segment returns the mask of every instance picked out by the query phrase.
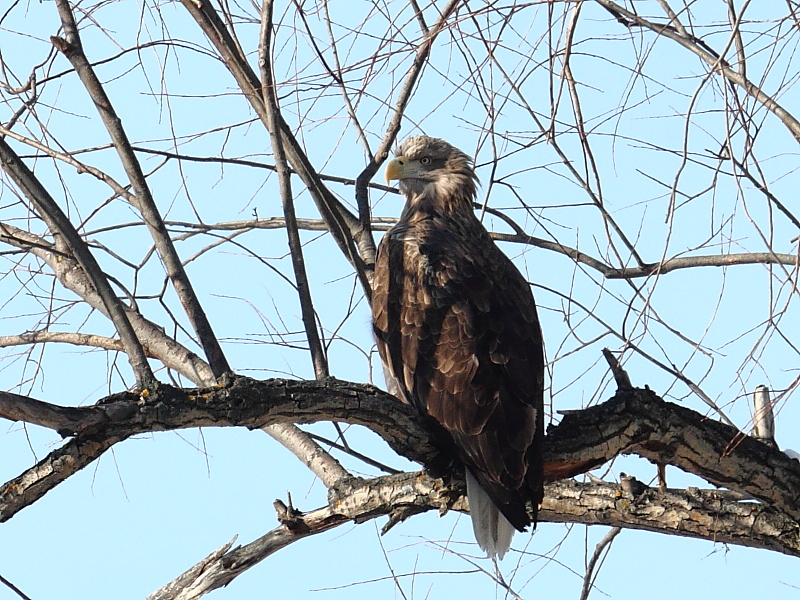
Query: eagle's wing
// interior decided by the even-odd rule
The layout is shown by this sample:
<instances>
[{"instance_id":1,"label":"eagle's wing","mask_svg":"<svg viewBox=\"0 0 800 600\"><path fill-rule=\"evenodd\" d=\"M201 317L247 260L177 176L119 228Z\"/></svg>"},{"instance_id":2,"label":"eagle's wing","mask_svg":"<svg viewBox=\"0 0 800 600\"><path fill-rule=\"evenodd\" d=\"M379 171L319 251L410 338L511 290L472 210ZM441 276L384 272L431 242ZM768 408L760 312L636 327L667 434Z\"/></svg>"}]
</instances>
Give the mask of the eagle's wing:
<instances>
[{"instance_id":1,"label":"eagle's wing","mask_svg":"<svg viewBox=\"0 0 800 600\"><path fill-rule=\"evenodd\" d=\"M541 462L543 439L543 352L540 328L530 287L513 264L496 246L472 213L468 219L458 223L438 217L386 234L379 249L373 300L374 323L380 353L406 398L436 420L452 437L457 453L508 520L520 530L531 522L524 505L530 501L535 511L541 500L542 479Z\"/></svg>"}]
</instances>

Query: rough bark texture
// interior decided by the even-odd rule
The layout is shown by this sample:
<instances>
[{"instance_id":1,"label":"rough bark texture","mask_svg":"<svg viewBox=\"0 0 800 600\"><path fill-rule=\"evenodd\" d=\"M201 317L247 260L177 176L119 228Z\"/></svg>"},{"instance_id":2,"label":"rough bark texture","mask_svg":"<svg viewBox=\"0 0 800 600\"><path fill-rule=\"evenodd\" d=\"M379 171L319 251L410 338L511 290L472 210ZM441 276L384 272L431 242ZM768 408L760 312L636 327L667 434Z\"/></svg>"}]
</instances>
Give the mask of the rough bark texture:
<instances>
[{"instance_id":1,"label":"rough bark texture","mask_svg":"<svg viewBox=\"0 0 800 600\"><path fill-rule=\"evenodd\" d=\"M551 484L547 487L541 520L551 522L569 522L615 526L710 540L715 542L768 549L800 557L800 523L760 503L746 500L722 490L690 488L685 490L669 489L663 492L651 487L635 498L623 492L618 485L603 482L583 483L564 481Z\"/></svg>"},{"instance_id":2,"label":"rough bark texture","mask_svg":"<svg viewBox=\"0 0 800 600\"><path fill-rule=\"evenodd\" d=\"M181 390L163 384L145 397L127 393L110 396L94 406L69 409L60 423L56 407L18 395L0 405L0 416L45 426L75 436L32 468L0 488L0 520L5 521L74 472L85 466L111 445L134 434L205 426L244 426L252 429L276 423L338 421L366 426L383 438L397 453L422 464L434 464L439 452L414 410L373 386L330 379L323 382L274 380L259 381L243 377L231 377L217 387ZM783 453L699 413L662 400L649 390L636 389L622 392L605 403L565 415L561 423L548 431L546 450L546 477L553 482L585 472L621 454L635 454L694 473L714 484L745 494L796 520L800 520L800 464Z\"/></svg>"},{"instance_id":3,"label":"rough bark texture","mask_svg":"<svg viewBox=\"0 0 800 600\"><path fill-rule=\"evenodd\" d=\"M772 550L800 557L800 462L730 426L660 398L649 390L626 389L600 405L566 413L560 423L548 429L545 453L546 492L540 520L616 526L673 534ZM424 465L439 465L443 462L432 438L413 409L373 386L330 379L323 381L259 380L229 375L218 386L183 390L163 384L140 395L127 392L106 397L93 406L64 408L19 395L0 395L0 417L52 428L71 439L35 465L0 488L0 521L6 521L122 440L138 433L213 426L243 426L252 429L284 423L344 422L366 426L384 439L399 454ZM367 479L344 477L329 487L328 505L304 514L277 501L279 526L252 543L234 548L229 543L150 597L157 600L197 598L231 581L237 575L284 546L349 521L359 522L386 515L390 517L384 531L412 515L429 510L467 510L464 482L457 478L441 480L420 471ZM567 479L595 468L621 454L635 454L658 463L673 465L729 490L665 490L605 482L579 483Z\"/></svg>"},{"instance_id":4,"label":"rough bark texture","mask_svg":"<svg viewBox=\"0 0 800 600\"><path fill-rule=\"evenodd\" d=\"M570 522L632 528L773 550L800 557L800 524L762 504L742 501L738 495L716 490L691 489L659 491L651 487L634 499L616 484L605 482L581 483L569 481L548 484L545 490L545 500L539 514L540 522ZM310 535L323 532L347 521L361 522L381 516L390 516L384 531L410 515L436 509L442 514L448 510L467 511L464 482L459 480L444 482L419 471L370 479L352 478L330 489L328 506L286 519L277 527L252 543L232 548L232 543L226 545L150 596L147 600L185 600L194 599L225 585L244 571L283 547Z\"/></svg>"},{"instance_id":5,"label":"rough bark texture","mask_svg":"<svg viewBox=\"0 0 800 600\"><path fill-rule=\"evenodd\" d=\"M548 461L546 472L550 481L563 479L588 470L620 454L636 454L654 462L670 464L697 475L718 486L738 491L764 502L800 521L800 463L787 457L784 453L742 433L734 428L679 405L661 400L650 390L634 389L620 393L610 400L597 406L565 415L563 420L547 439Z\"/></svg>"}]
</instances>

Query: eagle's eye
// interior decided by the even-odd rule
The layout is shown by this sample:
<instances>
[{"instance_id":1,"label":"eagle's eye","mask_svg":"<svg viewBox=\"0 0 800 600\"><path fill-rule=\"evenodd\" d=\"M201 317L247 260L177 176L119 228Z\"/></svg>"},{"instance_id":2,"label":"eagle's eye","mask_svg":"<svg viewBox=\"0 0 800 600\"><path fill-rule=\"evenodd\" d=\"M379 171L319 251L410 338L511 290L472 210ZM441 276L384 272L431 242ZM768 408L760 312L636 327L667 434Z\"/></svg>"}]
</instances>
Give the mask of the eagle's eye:
<instances>
[{"instance_id":1,"label":"eagle's eye","mask_svg":"<svg viewBox=\"0 0 800 600\"><path fill-rule=\"evenodd\" d=\"M420 163L423 165L429 165L431 162L431 158L429 157L423 157L420 159Z\"/></svg>"}]
</instances>

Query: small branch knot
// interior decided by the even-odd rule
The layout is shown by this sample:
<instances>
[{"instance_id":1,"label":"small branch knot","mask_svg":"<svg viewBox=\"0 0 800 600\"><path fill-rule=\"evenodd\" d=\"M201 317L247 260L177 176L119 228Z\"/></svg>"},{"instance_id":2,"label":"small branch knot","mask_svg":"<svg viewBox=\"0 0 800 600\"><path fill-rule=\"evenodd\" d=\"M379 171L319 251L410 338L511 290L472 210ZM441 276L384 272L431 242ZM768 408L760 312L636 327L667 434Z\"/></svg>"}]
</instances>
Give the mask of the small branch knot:
<instances>
[{"instance_id":1,"label":"small branch knot","mask_svg":"<svg viewBox=\"0 0 800 600\"><path fill-rule=\"evenodd\" d=\"M277 513L277 520L291 531L299 532L300 530L307 529L307 526L302 522L301 518L303 515L302 511L294 507L292 502L291 493L287 492L288 505L278 498L272 503Z\"/></svg>"}]
</instances>

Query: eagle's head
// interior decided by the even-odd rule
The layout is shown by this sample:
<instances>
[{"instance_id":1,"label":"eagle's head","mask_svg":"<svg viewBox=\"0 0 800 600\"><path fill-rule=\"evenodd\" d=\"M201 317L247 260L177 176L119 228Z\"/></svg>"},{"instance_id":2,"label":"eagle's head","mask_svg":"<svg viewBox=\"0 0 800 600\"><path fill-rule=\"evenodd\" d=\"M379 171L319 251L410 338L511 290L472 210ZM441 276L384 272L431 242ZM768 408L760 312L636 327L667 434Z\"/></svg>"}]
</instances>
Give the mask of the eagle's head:
<instances>
[{"instance_id":1,"label":"eagle's head","mask_svg":"<svg viewBox=\"0 0 800 600\"><path fill-rule=\"evenodd\" d=\"M477 191L476 186L477 180L470 157L444 140L425 136L415 136L407 139L398 146L394 158L386 166L386 181L399 180L401 193L410 200L416 197L426 197L444 205L454 205L459 208L466 206L471 209Z\"/></svg>"}]
</instances>

